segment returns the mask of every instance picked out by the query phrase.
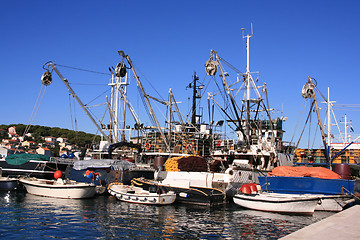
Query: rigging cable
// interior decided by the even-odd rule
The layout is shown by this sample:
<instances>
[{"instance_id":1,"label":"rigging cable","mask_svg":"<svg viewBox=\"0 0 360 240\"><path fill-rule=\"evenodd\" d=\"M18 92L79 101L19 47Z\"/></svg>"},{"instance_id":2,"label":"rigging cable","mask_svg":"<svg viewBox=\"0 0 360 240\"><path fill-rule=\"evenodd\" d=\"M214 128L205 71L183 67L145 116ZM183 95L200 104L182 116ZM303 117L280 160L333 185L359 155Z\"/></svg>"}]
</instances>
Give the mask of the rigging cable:
<instances>
[{"instance_id":1,"label":"rigging cable","mask_svg":"<svg viewBox=\"0 0 360 240\"><path fill-rule=\"evenodd\" d=\"M67 66L59 64L54 64L57 66L59 66L71 69L82 71L88 72L92 73L106 75L110 75L111 77L111 74L110 73L106 73L94 71L85 69L78 68L69 66Z\"/></svg>"},{"instance_id":2,"label":"rigging cable","mask_svg":"<svg viewBox=\"0 0 360 240\"><path fill-rule=\"evenodd\" d=\"M147 80L146 76L141 72L142 71L138 69L134 63L131 64L134 66L131 66L135 68L135 66L137 70L136 71L140 73L149 84L154 91L155 89L155 91L158 95L161 100L165 101L164 99L156 89L151 83L149 80Z\"/></svg>"},{"instance_id":3,"label":"rigging cable","mask_svg":"<svg viewBox=\"0 0 360 240\"><path fill-rule=\"evenodd\" d=\"M306 99L304 99L304 101L303 108L298 117L295 127L293 134L291 138L290 143L292 143L294 139L297 129L300 123L301 117L302 116L304 111L305 111L307 103Z\"/></svg>"},{"instance_id":4,"label":"rigging cable","mask_svg":"<svg viewBox=\"0 0 360 240\"><path fill-rule=\"evenodd\" d=\"M70 92L69 93L69 100L70 116L71 122L73 131L75 132L75 139L78 140L77 127L77 122L75 108L75 107L77 105L73 104L74 106L72 109L71 101L74 99L71 99L71 95L72 96ZM74 111L74 120L73 117L73 109Z\"/></svg>"},{"instance_id":5,"label":"rigging cable","mask_svg":"<svg viewBox=\"0 0 360 240\"><path fill-rule=\"evenodd\" d=\"M47 86L46 86L42 84L41 88L39 92L38 96L33 109L28 123L23 133L23 139L28 132L36 116L39 109L45 93ZM20 147L20 142L19 145L18 144L17 149Z\"/></svg>"},{"instance_id":6,"label":"rigging cable","mask_svg":"<svg viewBox=\"0 0 360 240\"><path fill-rule=\"evenodd\" d=\"M303 129L301 133L298 141L296 145L295 149L297 149L299 144L304 131L307 123L310 117L312 109L313 109L315 103L313 100L311 107L310 105L310 110L308 115Z\"/></svg>"},{"instance_id":7,"label":"rigging cable","mask_svg":"<svg viewBox=\"0 0 360 240\"><path fill-rule=\"evenodd\" d=\"M35 104L30 118L27 126L25 130L23 135L24 137L26 133L27 134L33 121L34 121L35 117L36 116L42 101L47 87L46 85L44 89L43 87L45 86L43 84L38 95L38 97Z\"/></svg>"}]
</instances>

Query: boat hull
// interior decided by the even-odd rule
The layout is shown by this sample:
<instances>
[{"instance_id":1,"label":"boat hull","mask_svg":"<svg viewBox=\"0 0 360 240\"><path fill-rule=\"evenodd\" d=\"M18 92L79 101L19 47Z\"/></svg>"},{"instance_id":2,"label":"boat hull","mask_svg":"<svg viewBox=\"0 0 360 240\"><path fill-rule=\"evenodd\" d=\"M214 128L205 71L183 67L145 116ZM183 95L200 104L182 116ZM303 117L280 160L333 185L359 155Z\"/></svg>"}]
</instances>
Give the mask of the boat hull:
<instances>
[{"instance_id":1,"label":"boat hull","mask_svg":"<svg viewBox=\"0 0 360 240\"><path fill-rule=\"evenodd\" d=\"M317 197L302 196L300 195L296 196L292 196L285 194L279 194L264 193L260 194L238 194L233 197L234 203L242 207L254 210L279 213L285 214L306 215L313 215L314 212L319 200Z\"/></svg>"},{"instance_id":2,"label":"boat hull","mask_svg":"<svg viewBox=\"0 0 360 240\"><path fill-rule=\"evenodd\" d=\"M355 202L355 200L352 196L348 195L312 195L315 196L319 196L320 200L318 204L315 209L317 211L325 211L338 212L342 211L345 207Z\"/></svg>"},{"instance_id":3,"label":"boat hull","mask_svg":"<svg viewBox=\"0 0 360 240\"><path fill-rule=\"evenodd\" d=\"M21 184L26 188L27 192L34 195L50 197L59 198L74 199L89 198L94 197L96 192L95 185L91 184L72 182L68 184L59 184L55 181L43 179L29 178L31 179L20 179Z\"/></svg>"},{"instance_id":4,"label":"boat hull","mask_svg":"<svg viewBox=\"0 0 360 240\"><path fill-rule=\"evenodd\" d=\"M133 179L134 182L140 186L145 189L149 189L153 186L164 189L166 191L174 191L176 194L176 202L183 203L200 205L209 206L223 205L226 201L226 193L218 189L213 188L199 187L192 186L188 187L178 187L178 186L162 184L158 182L150 180L139 178L141 179Z\"/></svg>"},{"instance_id":5,"label":"boat hull","mask_svg":"<svg viewBox=\"0 0 360 240\"><path fill-rule=\"evenodd\" d=\"M360 194L360 181L356 180L342 179L326 179L310 177L292 177L270 176L267 177L259 177L259 181L262 189L268 191L277 193L298 194L319 194L330 195L353 194Z\"/></svg>"},{"instance_id":6,"label":"boat hull","mask_svg":"<svg viewBox=\"0 0 360 240\"><path fill-rule=\"evenodd\" d=\"M2 176L29 176L44 179L53 179L55 171L58 170L65 172L68 166L70 166L73 164L63 162L45 161L38 161L32 160L23 164L19 165L14 165L7 163L5 159L0 159L0 166L2 169Z\"/></svg>"},{"instance_id":7,"label":"boat hull","mask_svg":"<svg viewBox=\"0 0 360 240\"><path fill-rule=\"evenodd\" d=\"M110 185L108 191L109 193L117 198L118 200L131 203L150 205L168 205L174 203L174 202L176 198L176 194L175 193L171 191L166 193L153 193L148 191L144 191L143 189L126 185Z\"/></svg>"},{"instance_id":8,"label":"boat hull","mask_svg":"<svg viewBox=\"0 0 360 240\"><path fill-rule=\"evenodd\" d=\"M18 181L18 180L14 178L0 177L0 190L10 191L18 189L19 186Z\"/></svg>"}]
</instances>

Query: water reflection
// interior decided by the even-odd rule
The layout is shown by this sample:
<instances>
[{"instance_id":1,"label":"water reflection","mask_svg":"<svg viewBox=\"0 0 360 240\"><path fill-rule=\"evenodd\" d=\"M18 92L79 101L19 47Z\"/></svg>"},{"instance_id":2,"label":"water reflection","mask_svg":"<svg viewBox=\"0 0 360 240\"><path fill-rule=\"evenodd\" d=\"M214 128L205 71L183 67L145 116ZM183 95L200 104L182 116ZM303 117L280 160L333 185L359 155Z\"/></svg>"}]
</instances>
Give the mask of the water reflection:
<instances>
[{"instance_id":1,"label":"water reflection","mask_svg":"<svg viewBox=\"0 0 360 240\"><path fill-rule=\"evenodd\" d=\"M120 238L139 239L252 239L277 239L310 224L330 215L316 212L313 217L293 216L259 212L250 210L245 210L235 205L230 205L218 208L213 208L185 205L152 206L133 204L122 202L111 196L98 196L93 199L59 199L36 196L29 194L7 194L1 195L0 236L5 237L28 239L68 238L77 239L89 238L106 239Z\"/></svg>"}]
</instances>

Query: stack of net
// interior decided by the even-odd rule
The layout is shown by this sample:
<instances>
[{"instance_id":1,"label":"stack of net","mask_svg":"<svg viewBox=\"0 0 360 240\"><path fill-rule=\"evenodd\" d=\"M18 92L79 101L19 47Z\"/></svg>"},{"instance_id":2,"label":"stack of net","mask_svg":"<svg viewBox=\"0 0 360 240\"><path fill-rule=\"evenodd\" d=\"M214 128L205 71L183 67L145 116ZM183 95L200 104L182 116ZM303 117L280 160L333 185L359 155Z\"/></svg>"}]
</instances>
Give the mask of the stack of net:
<instances>
[{"instance_id":1,"label":"stack of net","mask_svg":"<svg viewBox=\"0 0 360 240\"><path fill-rule=\"evenodd\" d=\"M206 172L208 169L208 167L206 159L200 157L194 156L189 156L185 157L176 157L170 158L166 161L165 166L165 171L179 171L198 172Z\"/></svg>"}]
</instances>

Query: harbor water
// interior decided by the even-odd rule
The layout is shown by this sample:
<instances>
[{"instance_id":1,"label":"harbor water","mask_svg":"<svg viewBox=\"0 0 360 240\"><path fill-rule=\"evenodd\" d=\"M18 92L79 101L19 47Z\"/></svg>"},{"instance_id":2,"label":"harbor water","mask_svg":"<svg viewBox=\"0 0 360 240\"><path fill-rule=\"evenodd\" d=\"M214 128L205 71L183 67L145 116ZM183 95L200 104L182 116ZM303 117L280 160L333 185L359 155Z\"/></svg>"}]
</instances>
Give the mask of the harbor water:
<instances>
[{"instance_id":1,"label":"harbor water","mask_svg":"<svg viewBox=\"0 0 360 240\"><path fill-rule=\"evenodd\" d=\"M1 192L0 237L4 239L129 239L278 239L306 226L332 215L334 213L322 212L317 212L312 216L295 216L267 213L243 209L235 204L228 204L222 207L212 208L181 204L177 204L165 206L148 206L121 202L112 196L104 195L89 199L76 200L70 199L59 199L36 196L23 192Z\"/></svg>"}]
</instances>

